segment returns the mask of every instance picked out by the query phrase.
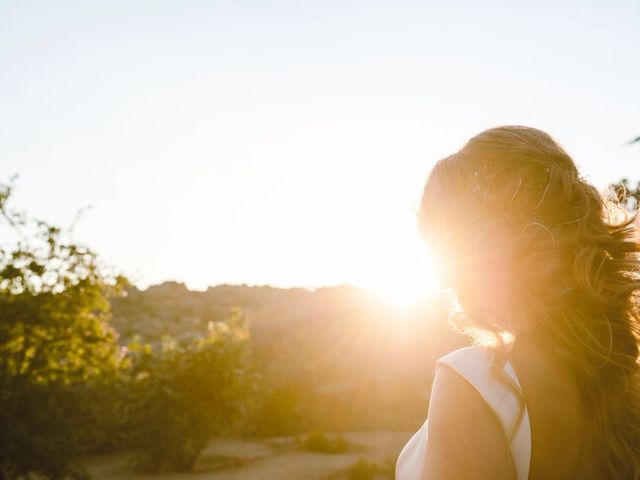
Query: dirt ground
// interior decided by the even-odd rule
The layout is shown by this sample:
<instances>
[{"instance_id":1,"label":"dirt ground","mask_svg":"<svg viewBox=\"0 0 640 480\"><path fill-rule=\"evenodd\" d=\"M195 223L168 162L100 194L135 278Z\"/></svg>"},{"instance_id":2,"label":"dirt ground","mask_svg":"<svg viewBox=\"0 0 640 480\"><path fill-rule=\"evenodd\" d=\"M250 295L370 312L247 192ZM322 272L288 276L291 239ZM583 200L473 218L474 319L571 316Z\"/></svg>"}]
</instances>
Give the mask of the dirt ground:
<instances>
[{"instance_id":1,"label":"dirt ground","mask_svg":"<svg viewBox=\"0 0 640 480\"><path fill-rule=\"evenodd\" d=\"M209 480L269 480L273 479L288 480L340 480L349 478L348 469L361 458L381 465L394 462L401 449L414 432L373 431L341 433L353 447L346 453L334 454L309 452L302 450L295 442L295 437L275 437L253 441L226 439L212 441L197 462L193 472L183 473L163 473L152 476L131 472L123 455L105 455L88 458L86 464L94 480L146 480L153 478L160 480ZM381 479L394 478L382 473L370 478Z\"/></svg>"}]
</instances>

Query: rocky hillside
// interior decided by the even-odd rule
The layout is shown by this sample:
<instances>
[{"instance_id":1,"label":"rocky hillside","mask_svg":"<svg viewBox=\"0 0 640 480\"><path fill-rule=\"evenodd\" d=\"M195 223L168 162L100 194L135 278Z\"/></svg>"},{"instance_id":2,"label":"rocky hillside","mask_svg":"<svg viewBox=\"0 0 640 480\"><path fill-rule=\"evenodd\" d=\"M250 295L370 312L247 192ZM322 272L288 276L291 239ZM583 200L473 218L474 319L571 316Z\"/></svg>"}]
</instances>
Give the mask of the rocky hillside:
<instances>
[{"instance_id":1,"label":"rocky hillside","mask_svg":"<svg viewBox=\"0 0 640 480\"><path fill-rule=\"evenodd\" d=\"M309 290L297 288L285 289L267 286L219 285L204 291L190 291L182 283L166 282L143 290L131 286L125 297L112 300L113 322L124 343L138 336L144 341L158 342L164 334L184 340L206 334L208 322L215 322L229 315L232 308L238 308L248 320L256 362L272 388L293 388L298 396L303 398L309 410L334 428L358 428L363 422L370 425L372 417L381 422L379 426L389 427L388 421L411 427L425 413L435 358L466 343L465 339L453 333L447 322L447 304L443 297L428 298L408 311L403 311L386 304L369 291L347 285Z\"/></svg>"}]
</instances>

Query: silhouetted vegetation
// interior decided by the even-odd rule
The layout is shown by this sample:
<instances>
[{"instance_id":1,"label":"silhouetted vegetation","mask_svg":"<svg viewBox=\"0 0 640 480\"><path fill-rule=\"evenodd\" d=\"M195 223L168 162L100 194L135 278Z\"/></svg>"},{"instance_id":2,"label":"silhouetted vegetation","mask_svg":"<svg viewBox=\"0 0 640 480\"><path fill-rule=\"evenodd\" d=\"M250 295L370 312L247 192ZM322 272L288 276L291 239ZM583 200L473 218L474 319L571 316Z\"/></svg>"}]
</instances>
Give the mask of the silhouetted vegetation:
<instances>
[{"instance_id":1,"label":"silhouetted vegetation","mask_svg":"<svg viewBox=\"0 0 640 480\"><path fill-rule=\"evenodd\" d=\"M128 346L126 358L131 362L126 372L127 380L124 384L124 394L120 399L120 409L127 433L126 444L134 453L134 462L137 467L148 472L154 472L164 469L189 470L212 436L225 432L244 412L244 401L251 391L255 377L250 367L251 363L247 329L242 318L236 311L227 321L212 323L206 337L181 343L167 336L158 350L154 352L148 344L133 343Z\"/></svg>"},{"instance_id":2,"label":"silhouetted vegetation","mask_svg":"<svg viewBox=\"0 0 640 480\"><path fill-rule=\"evenodd\" d=\"M26 214L11 208L9 204L12 186L2 184L0 188L0 213L17 240L11 245L3 245L0 252L0 403L0 468L4 478L16 478L35 473L51 478L82 478L86 475L76 459L93 424L83 425L91 410L87 403L93 389L112 379L120 364L115 333L108 323L108 296L118 291L121 279L104 273L93 252L87 248L65 241L62 230L43 221L29 218Z\"/></svg>"},{"instance_id":3,"label":"silhouetted vegetation","mask_svg":"<svg viewBox=\"0 0 640 480\"><path fill-rule=\"evenodd\" d=\"M4 224L16 240L0 248L0 433L0 478L28 478L34 474L44 478L87 478L79 458L85 452L124 448L132 453L136 465L150 472L165 468L189 469L212 435L222 433L246 412L243 400L249 396L256 377L251 367L250 338L245 320L236 310L223 320L210 323L203 336L178 342L168 337L158 346L137 342L119 346L117 333L110 325L111 314L109 299L125 294L129 285L124 277L111 274L90 249L66 240L67 232L44 221L33 219L9 205L13 185L0 186L0 211Z\"/></svg>"},{"instance_id":4,"label":"silhouetted vegetation","mask_svg":"<svg viewBox=\"0 0 640 480\"><path fill-rule=\"evenodd\" d=\"M330 436L320 431L312 431L298 438L298 443L302 449L310 452L329 453L346 453L351 447L346 439L341 435Z\"/></svg>"}]
</instances>

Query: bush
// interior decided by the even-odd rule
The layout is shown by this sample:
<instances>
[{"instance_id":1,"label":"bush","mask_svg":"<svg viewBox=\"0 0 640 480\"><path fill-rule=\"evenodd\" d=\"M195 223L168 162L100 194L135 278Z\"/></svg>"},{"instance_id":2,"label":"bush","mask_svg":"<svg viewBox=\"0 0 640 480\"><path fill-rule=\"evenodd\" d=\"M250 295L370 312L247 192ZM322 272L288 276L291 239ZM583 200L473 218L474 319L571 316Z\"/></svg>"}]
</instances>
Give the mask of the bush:
<instances>
[{"instance_id":1,"label":"bush","mask_svg":"<svg viewBox=\"0 0 640 480\"><path fill-rule=\"evenodd\" d=\"M243 427L243 434L247 436L277 436L290 435L304 431L306 425L300 409L300 400L302 393L294 383L276 387L269 387L266 381L262 378L258 388L251 400L251 410L250 417Z\"/></svg>"},{"instance_id":2,"label":"bush","mask_svg":"<svg viewBox=\"0 0 640 480\"><path fill-rule=\"evenodd\" d=\"M65 241L62 230L7 207L12 187L0 184L0 217L16 234L17 242L0 250L0 383L0 478L28 478L34 475L46 478L86 478L86 473L76 460L87 438L82 420L87 413L84 386L97 383L117 370L119 362L115 333L108 325L109 309L108 296L119 290L125 279L105 274L92 251L87 248ZM92 431L97 437L102 432Z\"/></svg>"},{"instance_id":3,"label":"bush","mask_svg":"<svg viewBox=\"0 0 640 480\"><path fill-rule=\"evenodd\" d=\"M0 249L0 420L0 478L86 478L87 474L77 459L86 451L111 450L126 445L134 450L134 464L150 472L165 468L189 469L212 435L225 431L244 411L244 399L253 386L254 373L250 366L248 328L235 308L227 320L211 323L206 337L179 344L168 337L160 348L133 343L126 349L118 348L116 332L108 325L111 316L109 299L121 294L128 282L125 278L108 273L90 249L67 241L62 230L8 207L12 186L0 184L0 217L15 234L16 240L12 246L5 242Z\"/></svg>"},{"instance_id":4,"label":"bush","mask_svg":"<svg viewBox=\"0 0 640 480\"><path fill-rule=\"evenodd\" d=\"M337 435L331 438L322 432L318 431L313 431L298 439L298 441L302 449L311 452L328 453L335 454L348 452L350 448L349 442L341 435Z\"/></svg>"},{"instance_id":5,"label":"bush","mask_svg":"<svg viewBox=\"0 0 640 480\"><path fill-rule=\"evenodd\" d=\"M347 471L348 480L372 480L376 478L381 478L394 479L395 475L395 462L391 460L387 460L384 464L381 465L377 463L369 461L362 457L359 457L357 461L352 465L351 465Z\"/></svg>"},{"instance_id":6,"label":"bush","mask_svg":"<svg viewBox=\"0 0 640 480\"><path fill-rule=\"evenodd\" d=\"M169 337L165 337L161 346L155 351L149 345L129 344L127 357L132 363L121 406L127 434L127 443L133 451L133 463L137 468L147 472L156 472L160 470L190 470L198 456L213 436L227 431L239 417L245 413L245 401L253 388L255 377L251 365L248 332L243 320L235 309L228 320L212 323L208 335L202 339L180 344Z\"/></svg>"}]
</instances>

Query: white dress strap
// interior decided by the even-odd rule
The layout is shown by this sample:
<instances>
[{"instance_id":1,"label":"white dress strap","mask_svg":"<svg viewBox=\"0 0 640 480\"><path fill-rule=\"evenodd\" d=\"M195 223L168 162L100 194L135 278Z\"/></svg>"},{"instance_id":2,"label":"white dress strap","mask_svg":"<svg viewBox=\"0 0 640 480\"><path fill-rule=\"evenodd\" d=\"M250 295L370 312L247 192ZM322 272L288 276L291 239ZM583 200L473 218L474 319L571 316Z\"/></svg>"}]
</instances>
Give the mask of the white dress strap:
<instances>
[{"instance_id":1,"label":"white dress strap","mask_svg":"<svg viewBox=\"0 0 640 480\"><path fill-rule=\"evenodd\" d=\"M518 419L518 402L514 393L496 378L492 371L492 357L496 352L481 346L472 346L459 349L439 359L437 363L446 365L452 368L468 381L475 388L497 416L508 439ZM527 409L525 404L523 415L510 444L510 448L517 473L518 480L528 480L531 454L531 436L530 423ZM521 387L511 363L507 361L504 365L503 370L515 383L520 389Z\"/></svg>"}]
</instances>

